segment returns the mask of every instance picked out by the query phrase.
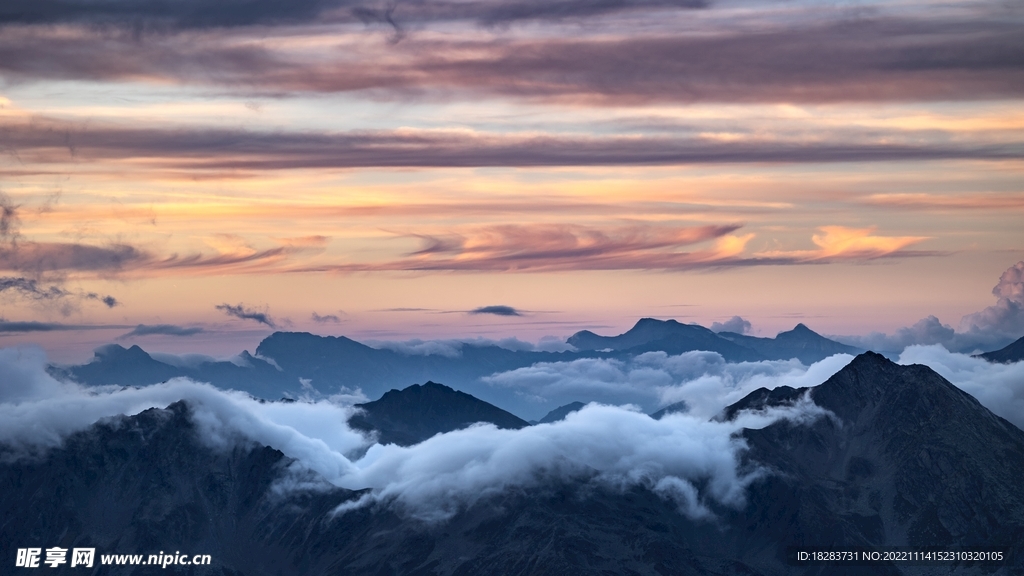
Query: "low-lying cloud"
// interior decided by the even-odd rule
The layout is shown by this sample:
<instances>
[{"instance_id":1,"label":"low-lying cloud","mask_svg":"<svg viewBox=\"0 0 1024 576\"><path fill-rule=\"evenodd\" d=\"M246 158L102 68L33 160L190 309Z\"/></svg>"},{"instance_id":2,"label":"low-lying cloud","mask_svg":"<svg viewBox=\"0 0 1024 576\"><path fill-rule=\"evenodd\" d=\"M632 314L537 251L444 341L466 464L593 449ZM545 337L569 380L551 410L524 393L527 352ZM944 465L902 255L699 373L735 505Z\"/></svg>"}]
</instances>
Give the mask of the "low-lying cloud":
<instances>
[{"instance_id":1,"label":"low-lying cloud","mask_svg":"<svg viewBox=\"0 0 1024 576\"><path fill-rule=\"evenodd\" d=\"M816 386L845 364L850 357L836 356L808 367L792 362L723 363L716 353L691 353L675 356L648 353L625 365L607 361L587 366L577 363L539 366L555 379L538 380L531 386L535 391L550 390L558 384L575 386L573 392L636 385L653 389L655 398L684 399L693 407L687 414L674 413L656 421L632 407L592 403L561 421L517 430L502 430L488 424L439 435L413 446L380 445L346 427L358 395L287 403L262 403L247 395L181 379L142 388L86 387L54 379L46 370L46 355L38 348L0 349L0 441L17 453L36 453L60 445L63 439L103 418L164 406L183 399L191 406L202 440L215 447L230 447L251 440L280 450L333 485L351 489L370 489L363 497L336 510L339 515L356 506L388 505L405 515L430 522L442 521L474 502L509 489L525 489L561 481L581 482L614 490L640 486L653 490L693 519L710 518L719 508L743 506L746 487L768 471L739 465L746 447L736 433L743 428L759 428L784 418L800 425L828 414L805 397L792 406L741 414L735 421L717 422L707 417L756 386ZM899 361L926 363L989 408L1020 426L1024 423L1024 363L995 365L934 346L909 348ZM287 489L287 481L275 488Z\"/></svg>"},{"instance_id":2,"label":"low-lying cloud","mask_svg":"<svg viewBox=\"0 0 1024 576\"><path fill-rule=\"evenodd\" d=\"M439 435L410 448L375 444L344 424L352 413L351 397L288 403L262 403L246 395L180 379L141 388L100 387L89 388L57 380L46 372L46 356L38 348L0 349L0 379L6 383L0 391L0 441L21 453L37 453L59 445L66 436L84 429L100 419L166 405L183 399L192 407L202 440L212 446L229 447L244 439L275 447L336 486L371 491L347 508L375 503L395 506L402 513L427 521L441 521L473 502L512 487L526 488L550 481L568 480L592 482L615 490L644 485L669 500L694 519L708 517L716 506L742 506L745 487L764 472L738 466L744 443L734 434L743 427L760 427L783 417L800 423L825 413L809 401L763 413L746 415L734 422L715 422L689 415L674 414L657 422L634 408L591 404L562 421L518 430L501 430L488 424Z\"/></svg>"},{"instance_id":3,"label":"low-lying cloud","mask_svg":"<svg viewBox=\"0 0 1024 576\"><path fill-rule=\"evenodd\" d=\"M512 337L500 339L491 339L480 337L469 339L439 339L433 340L413 339L402 341L374 340L362 340L361 343L377 349L387 349L407 355L414 356L420 355L424 356L437 355L453 358L461 357L463 347L468 346L478 347L493 346L513 351L526 352L556 352L575 351L574 347L566 343L564 339L552 336L546 336L541 338L535 343Z\"/></svg>"},{"instance_id":4,"label":"low-lying cloud","mask_svg":"<svg viewBox=\"0 0 1024 576\"><path fill-rule=\"evenodd\" d=\"M997 300L996 304L988 307L978 312L967 315L961 320L960 329L965 332L979 332L994 331L999 333L1018 336L1024 334L1024 261L1020 261L1005 271L992 291Z\"/></svg>"},{"instance_id":5,"label":"low-lying cloud","mask_svg":"<svg viewBox=\"0 0 1024 576\"><path fill-rule=\"evenodd\" d=\"M966 315L962 318L958 330L942 322L932 314L911 326L898 329L891 334L876 332L863 336L837 336L833 337L844 343L893 355L898 354L909 346L938 344L953 352L973 353L990 351L1001 348L1024 335L1024 261L1020 261L1004 271L992 292L997 299L995 304L977 312Z\"/></svg>"},{"instance_id":6,"label":"low-lying cloud","mask_svg":"<svg viewBox=\"0 0 1024 576\"><path fill-rule=\"evenodd\" d=\"M117 337L121 339L138 336L160 335L177 336L185 337L190 336L204 332L203 327L189 327L166 324L147 325L143 324L139 324L129 332Z\"/></svg>"},{"instance_id":7,"label":"low-lying cloud","mask_svg":"<svg viewBox=\"0 0 1024 576\"><path fill-rule=\"evenodd\" d=\"M685 400L693 416L710 419L727 406L760 387L773 389L784 384L795 388L818 385L853 360L851 355L836 355L806 367L797 360L727 363L717 352L695 351L672 356L662 352L648 352L627 360L594 358L584 358L566 362L547 362L491 375L482 379L486 384L511 390L518 396L541 403L563 404L574 401L596 401L616 405L633 404L648 412Z\"/></svg>"}]
</instances>

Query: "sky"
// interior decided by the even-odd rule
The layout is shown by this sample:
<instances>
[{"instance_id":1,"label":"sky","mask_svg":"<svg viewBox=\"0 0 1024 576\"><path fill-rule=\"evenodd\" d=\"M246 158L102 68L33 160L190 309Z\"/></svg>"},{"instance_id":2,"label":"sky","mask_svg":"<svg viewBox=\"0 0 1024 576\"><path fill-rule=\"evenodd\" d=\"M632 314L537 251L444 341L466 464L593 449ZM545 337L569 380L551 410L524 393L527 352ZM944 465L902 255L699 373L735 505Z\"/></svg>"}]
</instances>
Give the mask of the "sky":
<instances>
[{"instance_id":1,"label":"sky","mask_svg":"<svg viewBox=\"0 0 1024 576\"><path fill-rule=\"evenodd\" d=\"M318 1L210 0L9 0L0 11L0 347L39 343L56 361L85 361L101 343L139 344L146 350L230 355L255 346L274 330L306 331L373 340L565 337L581 329L617 335L645 316L711 325L741 315L754 335L771 336L800 322L823 334L935 344L915 333L993 331L1005 338L1024 336L1024 226L1024 9L1019 2L995 1L518 0Z\"/></svg>"}]
</instances>

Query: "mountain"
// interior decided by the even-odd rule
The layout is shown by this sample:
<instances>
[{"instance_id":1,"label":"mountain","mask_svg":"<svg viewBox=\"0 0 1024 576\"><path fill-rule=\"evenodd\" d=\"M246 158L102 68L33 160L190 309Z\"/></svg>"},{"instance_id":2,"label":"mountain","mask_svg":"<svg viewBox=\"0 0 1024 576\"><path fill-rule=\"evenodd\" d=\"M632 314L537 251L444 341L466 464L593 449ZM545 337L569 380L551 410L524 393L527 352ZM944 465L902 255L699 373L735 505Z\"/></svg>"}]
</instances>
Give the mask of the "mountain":
<instances>
[{"instance_id":1,"label":"mountain","mask_svg":"<svg viewBox=\"0 0 1024 576\"><path fill-rule=\"evenodd\" d=\"M751 349L768 359L775 360L784 360L795 358L808 365L836 354L848 354L855 355L865 351L860 349L837 342L822 336L800 323L793 330L781 332L774 338L763 338L750 336L729 332L722 332L717 335L721 337Z\"/></svg>"},{"instance_id":2,"label":"mountain","mask_svg":"<svg viewBox=\"0 0 1024 576\"><path fill-rule=\"evenodd\" d=\"M463 428L473 424L483 422L493 424L500 428L517 429L528 426L527 422L493 405L441 384L428 382L422 385L413 385L401 390L391 390L376 401L355 405L362 411L350 417L349 426L360 430L377 432L380 443L406 446L416 444L437 434Z\"/></svg>"},{"instance_id":3,"label":"mountain","mask_svg":"<svg viewBox=\"0 0 1024 576\"><path fill-rule=\"evenodd\" d=\"M577 332L566 341L579 350L587 351L606 350L636 354L651 351L663 351L673 355L696 350L718 351L729 362L768 360L785 360L796 358L808 365L833 355L842 353L857 354L863 350L837 342L819 335L801 323L792 330L779 333L775 338L761 338L729 332L716 333L697 325L682 324L674 320L663 321L650 318L642 318L628 331L617 336L600 336L589 331Z\"/></svg>"},{"instance_id":4,"label":"mountain","mask_svg":"<svg viewBox=\"0 0 1024 576\"><path fill-rule=\"evenodd\" d=\"M685 401L681 401L669 405L649 415L656 420L661 420L665 415L676 413L686 413L689 409L688 405Z\"/></svg>"},{"instance_id":5,"label":"mountain","mask_svg":"<svg viewBox=\"0 0 1024 576\"><path fill-rule=\"evenodd\" d=\"M255 357L244 350L235 361L203 361L190 366L174 365L159 361L136 345L126 348L116 344L111 344L95 350L93 360L83 365L60 368L52 367L50 371L56 376L95 386L104 385L141 386L163 382L176 377L185 377L201 382L208 382L222 388L243 390L255 396L270 399L276 399L301 393L300 384L296 377L284 373L277 367L263 359Z\"/></svg>"},{"instance_id":6,"label":"mountain","mask_svg":"<svg viewBox=\"0 0 1024 576\"><path fill-rule=\"evenodd\" d=\"M745 504L736 509L707 503L715 517L693 521L648 487L602 488L581 477L549 478L536 487L484 493L445 522L433 525L406 518L386 503L335 515L332 510L364 493L330 486L311 471L296 477L290 460L276 450L250 442L214 448L203 441L186 403L103 421L41 455L18 457L11 447L0 450L0 554L9 563L18 546L95 546L98 553L155 554L160 550L210 554L215 562L208 573L252 576L286 574L558 574L723 575L928 574L1018 574L1024 572L1024 557L1014 554L1004 568L967 562L930 566L890 563L848 567L792 563L792 547L911 546L955 550L970 546L1013 548L1024 540L1024 493L1018 487L1024 472L1024 433L924 366L901 366L867 352L816 388L757 390L723 411L721 418L735 418L740 410L792 404L807 396L832 415L797 424L785 421L736 433L745 446L742 469L763 471L746 489ZM445 387L430 384L396 391L378 405L403 422L420 411L446 418L459 411L446 404L490 409ZM296 481L319 488L288 492L281 487ZM129 567L109 567L108 574L133 574ZM433 397L446 405L419 410L414 404L430 405Z\"/></svg>"},{"instance_id":7,"label":"mountain","mask_svg":"<svg viewBox=\"0 0 1024 576\"><path fill-rule=\"evenodd\" d=\"M571 403L560 406L549 412L540 420L536 423L550 423L562 420L570 413L578 411L586 405L585 403L576 401Z\"/></svg>"},{"instance_id":8,"label":"mountain","mask_svg":"<svg viewBox=\"0 0 1024 576\"><path fill-rule=\"evenodd\" d=\"M171 553L211 555L210 568L167 572L239 576L318 575L445 575L500 574L516 575L613 574L754 574L741 563L717 558L702 550L691 534L704 532L712 543L719 531L707 525L696 525L649 490L589 490L582 496L574 483L554 483L540 490L495 493L438 526L398 517L388 506L363 507L336 516L332 510L363 492L330 487L310 473L298 479L319 488L290 492L280 489L289 479L289 460L276 450L253 444L213 449L200 439L188 405L177 404L103 422L75 435L43 457L13 459L9 453L0 458L0 557L12 567L17 547L96 547L94 575L154 574L155 566L99 566L102 555Z\"/></svg>"},{"instance_id":9,"label":"mountain","mask_svg":"<svg viewBox=\"0 0 1024 576\"><path fill-rule=\"evenodd\" d=\"M1022 337L1002 349L977 355L976 356L995 363L1014 363L1024 360L1024 337Z\"/></svg>"},{"instance_id":10,"label":"mountain","mask_svg":"<svg viewBox=\"0 0 1024 576\"><path fill-rule=\"evenodd\" d=\"M649 318L642 318L628 331L617 336L600 336L588 331L578 332L567 339L567 343L582 351L592 351L607 350L637 354L652 351L662 351L673 355L696 350L712 351L720 354L729 362L764 360L763 356L749 348L734 343L701 326L682 324L674 320L660 320Z\"/></svg>"},{"instance_id":11,"label":"mountain","mask_svg":"<svg viewBox=\"0 0 1024 576\"><path fill-rule=\"evenodd\" d=\"M788 404L807 393L815 403L835 415L804 426L781 421L759 430L744 430L742 436L749 446L748 461L768 466L775 472L751 488L747 508L730 519L743 532L749 532L793 546L911 546L922 547L1013 546L1024 539L1024 494L1018 486L1024 472L1024 432L995 415L926 366L901 366L871 352L863 354L820 386L809 389L758 390L725 411L733 417L738 409ZM1024 566L1024 559L1016 559L1018 567ZM743 546L758 546L753 540Z\"/></svg>"}]
</instances>

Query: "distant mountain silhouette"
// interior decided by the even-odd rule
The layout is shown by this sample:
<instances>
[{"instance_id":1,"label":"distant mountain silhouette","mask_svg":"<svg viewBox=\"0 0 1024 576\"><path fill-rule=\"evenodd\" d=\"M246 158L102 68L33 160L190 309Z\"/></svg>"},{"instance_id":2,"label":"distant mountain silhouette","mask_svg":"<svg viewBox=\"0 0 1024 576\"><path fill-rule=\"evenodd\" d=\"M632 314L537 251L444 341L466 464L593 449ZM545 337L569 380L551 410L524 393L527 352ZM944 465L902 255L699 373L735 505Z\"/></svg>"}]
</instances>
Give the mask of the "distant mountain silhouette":
<instances>
[{"instance_id":1,"label":"distant mountain silhouette","mask_svg":"<svg viewBox=\"0 0 1024 576\"><path fill-rule=\"evenodd\" d=\"M738 345L701 326L682 324L674 320L663 321L650 318L642 318L630 330L617 336L600 336L588 331L578 332L567 339L567 343L580 350L587 351L608 350L637 354L650 351L662 351L673 354L697 350L713 351L720 354L728 361L749 361L764 360L763 356L749 348Z\"/></svg>"},{"instance_id":2,"label":"distant mountain silhouette","mask_svg":"<svg viewBox=\"0 0 1024 576\"><path fill-rule=\"evenodd\" d=\"M377 398L389 390L405 387L411 382L438 381L517 414L535 418L572 398L548 399L546 404L527 399L512 387L489 385L481 378L542 363L569 362L584 358L627 360L645 352L660 351L673 355L697 350L718 352L727 362L798 358L807 364L840 352L853 353L857 350L830 340L801 325L772 339L726 333L718 334L699 326L644 318L623 335L607 337L581 331L567 340L579 350L571 352L513 351L493 345L462 344L456 355L411 355L388 349L373 348L345 337L319 336L307 333L277 332L262 340L253 356L246 351L232 361L211 361L179 366L157 360L135 345L128 349L115 344L98 349L91 363L50 370L88 385L147 385L182 376L223 388L241 390L263 399L296 398L316 393L327 394L361 391L367 398Z\"/></svg>"},{"instance_id":3,"label":"distant mountain silhouette","mask_svg":"<svg viewBox=\"0 0 1024 576\"><path fill-rule=\"evenodd\" d=\"M244 350L240 355L238 364L228 361L215 361L198 363L194 366L175 366L155 359L137 345L126 348L116 344L110 344L97 349L91 362L76 366L51 369L55 376L66 377L81 383L92 385L140 386L164 382L175 377L185 377L200 382L208 382L223 388L238 389L266 399L276 399L284 395L294 395L299 393L300 387L296 377L284 373L266 360L254 357Z\"/></svg>"},{"instance_id":4,"label":"distant mountain silhouette","mask_svg":"<svg viewBox=\"0 0 1024 576\"><path fill-rule=\"evenodd\" d=\"M669 405L649 415L656 420L661 420L665 415L676 413L684 413L689 411L689 406L685 401L681 401Z\"/></svg>"},{"instance_id":5,"label":"distant mountain silhouette","mask_svg":"<svg viewBox=\"0 0 1024 576\"><path fill-rule=\"evenodd\" d=\"M796 358L808 365L836 354L848 354L855 355L865 350L843 344L824 337L809 329L804 324L800 323L792 330L779 333L775 338L763 338L750 336L729 332L720 332L719 336L738 344L754 350L766 358L776 360L782 360Z\"/></svg>"},{"instance_id":6,"label":"distant mountain silhouette","mask_svg":"<svg viewBox=\"0 0 1024 576\"><path fill-rule=\"evenodd\" d=\"M355 405L363 411L351 417L348 425L360 430L378 432L380 444L391 443L406 446L418 443L440 433L460 429L479 422L494 424L500 428L517 429L528 426L527 422L493 405L441 384L429 382L422 385L413 385L401 390L391 390L376 401Z\"/></svg>"},{"instance_id":7,"label":"distant mountain silhouette","mask_svg":"<svg viewBox=\"0 0 1024 576\"><path fill-rule=\"evenodd\" d=\"M586 405L585 403L576 401L559 407L552 410L536 423L550 423L562 420L570 413L578 411Z\"/></svg>"},{"instance_id":8,"label":"distant mountain silhouette","mask_svg":"<svg viewBox=\"0 0 1024 576\"><path fill-rule=\"evenodd\" d=\"M1024 361L1024 337L1021 338L1001 349L977 355L979 357L991 362L1000 363L1012 363Z\"/></svg>"},{"instance_id":9,"label":"distant mountain silhouette","mask_svg":"<svg viewBox=\"0 0 1024 576\"><path fill-rule=\"evenodd\" d=\"M901 366L867 352L816 388L757 390L722 412L721 418L735 417L740 410L792 404L806 395L832 415L800 424L784 421L737 433L748 448L743 454L743 468L765 472L746 489L745 505L738 510L709 503L715 518L692 521L648 488L606 489L554 477L539 486L491 493L439 525L427 525L401 517L387 505L365 507L340 515L330 514L340 503L357 498L362 492L330 487L310 471L301 482L322 485L321 489L282 493L279 487L288 480L288 459L272 448L243 443L225 450L202 443L185 403L99 423L39 457L15 458L11 448L0 449L0 556L12 560L15 546L96 546L99 553L152 553L175 550L212 554L215 574L626 574L810 575L955 573L960 574L1017 574L1024 570L1024 557L1016 553L1002 570L969 562L930 568L897 563L845 568L825 565L796 566L789 562L790 547L912 546L955 550L969 546L998 546L1013 550L1024 540L1024 433L924 366ZM466 405L493 415L501 411L438 384L397 390L366 411L402 420L424 414L449 423L468 420L456 415ZM130 574L133 570L111 567L107 574Z\"/></svg>"}]
</instances>

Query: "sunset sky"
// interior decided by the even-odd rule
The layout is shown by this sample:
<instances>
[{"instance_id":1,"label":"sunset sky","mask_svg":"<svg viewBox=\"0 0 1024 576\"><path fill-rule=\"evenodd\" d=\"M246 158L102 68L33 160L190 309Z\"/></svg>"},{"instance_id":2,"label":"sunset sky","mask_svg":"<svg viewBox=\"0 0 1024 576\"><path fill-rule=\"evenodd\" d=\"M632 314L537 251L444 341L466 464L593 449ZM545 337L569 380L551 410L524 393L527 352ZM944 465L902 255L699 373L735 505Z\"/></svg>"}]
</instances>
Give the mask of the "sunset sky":
<instances>
[{"instance_id":1,"label":"sunset sky","mask_svg":"<svg viewBox=\"0 0 1024 576\"><path fill-rule=\"evenodd\" d=\"M1020 271L1007 280L1024 249L1024 4L1004 1L424 0L385 2L350 0L8 0L0 4L0 347L37 342L58 361L83 361L102 343L138 344L147 350L228 355L250 348L276 329L367 339L565 337L582 328L617 335L644 315L709 325L738 315L751 323L750 334L768 336L801 322L826 335L893 333L932 314L951 329L1001 329L1010 338L1018 324L982 324L962 317L1005 303L1024 333Z\"/></svg>"}]
</instances>

